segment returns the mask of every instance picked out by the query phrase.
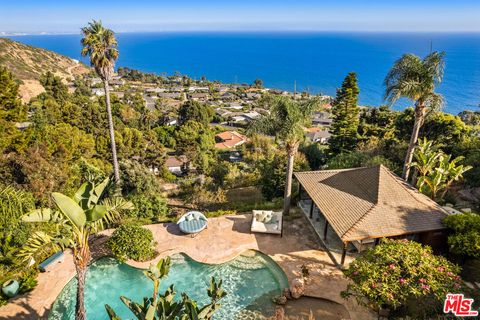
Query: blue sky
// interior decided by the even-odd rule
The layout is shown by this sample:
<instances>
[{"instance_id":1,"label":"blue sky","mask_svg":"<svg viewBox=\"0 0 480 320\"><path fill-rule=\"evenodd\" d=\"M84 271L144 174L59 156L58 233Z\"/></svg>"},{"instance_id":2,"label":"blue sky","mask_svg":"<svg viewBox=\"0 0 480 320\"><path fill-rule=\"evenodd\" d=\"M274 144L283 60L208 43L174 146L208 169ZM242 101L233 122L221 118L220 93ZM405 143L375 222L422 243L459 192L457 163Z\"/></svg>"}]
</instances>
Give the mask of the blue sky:
<instances>
[{"instance_id":1,"label":"blue sky","mask_svg":"<svg viewBox=\"0 0 480 320\"><path fill-rule=\"evenodd\" d=\"M108 26L119 32L164 31L268 31L272 30L329 31L480 31L480 0L298 0L243 0L239 1L223 0L168 0L144 0L128 1L82 0L44 1L0 0L0 32L14 32L37 33L42 32L65 33L75 33L91 19L100 19Z\"/></svg>"}]
</instances>

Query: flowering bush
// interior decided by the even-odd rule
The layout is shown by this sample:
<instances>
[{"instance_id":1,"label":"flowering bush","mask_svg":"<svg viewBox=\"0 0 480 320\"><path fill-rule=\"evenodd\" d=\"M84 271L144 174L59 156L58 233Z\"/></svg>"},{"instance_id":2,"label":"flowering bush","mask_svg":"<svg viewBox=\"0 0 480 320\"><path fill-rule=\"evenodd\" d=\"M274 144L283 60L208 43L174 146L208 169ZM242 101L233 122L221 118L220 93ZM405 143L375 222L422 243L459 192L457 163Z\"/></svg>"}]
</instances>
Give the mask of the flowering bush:
<instances>
[{"instance_id":1,"label":"flowering bush","mask_svg":"<svg viewBox=\"0 0 480 320\"><path fill-rule=\"evenodd\" d=\"M359 303L370 306L376 310L384 308L394 309L405 305L407 301L413 298L419 301L423 298L433 299L435 301L443 301L447 293L460 292L462 281L458 274L460 270L458 266L454 265L441 256L433 255L430 248L412 241L402 240L398 241L385 239L381 244L367 251L353 262L349 266L344 272L352 281L342 293L343 298L355 297Z\"/></svg>"}]
</instances>

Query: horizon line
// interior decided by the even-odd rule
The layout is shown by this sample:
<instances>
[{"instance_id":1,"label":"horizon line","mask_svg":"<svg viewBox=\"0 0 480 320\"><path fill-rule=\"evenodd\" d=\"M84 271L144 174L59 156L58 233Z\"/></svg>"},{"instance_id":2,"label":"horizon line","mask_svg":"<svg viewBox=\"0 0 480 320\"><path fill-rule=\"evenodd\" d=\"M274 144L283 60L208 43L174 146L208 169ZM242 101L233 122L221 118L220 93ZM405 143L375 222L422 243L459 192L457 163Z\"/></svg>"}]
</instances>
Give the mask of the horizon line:
<instances>
[{"instance_id":1,"label":"horizon line","mask_svg":"<svg viewBox=\"0 0 480 320\"><path fill-rule=\"evenodd\" d=\"M149 30L127 31L116 31L112 29L116 34L131 34L154 33L416 33L420 34L431 33L448 33L457 34L461 33L465 34L467 33L480 34L480 30L371 30L367 29L363 30L343 30L341 29L337 30L303 29L249 29L239 30L235 29L229 30L216 30L206 29L202 30L198 29L194 30ZM0 31L0 37L27 36L38 36L61 35L80 35L80 28L78 33L73 31L63 32L51 32L45 31L31 32L9 31Z\"/></svg>"}]
</instances>

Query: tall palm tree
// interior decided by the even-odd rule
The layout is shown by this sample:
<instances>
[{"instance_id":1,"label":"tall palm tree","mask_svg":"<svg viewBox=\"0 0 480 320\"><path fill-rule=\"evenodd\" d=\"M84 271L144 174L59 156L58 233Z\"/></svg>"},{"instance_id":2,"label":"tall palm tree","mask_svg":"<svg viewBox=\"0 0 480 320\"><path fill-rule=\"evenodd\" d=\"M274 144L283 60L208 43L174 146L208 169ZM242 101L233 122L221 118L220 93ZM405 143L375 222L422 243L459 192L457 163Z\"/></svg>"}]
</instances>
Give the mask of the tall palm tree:
<instances>
[{"instance_id":1,"label":"tall palm tree","mask_svg":"<svg viewBox=\"0 0 480 320\"><path fill-rule=\"evenodd\" d=\"M408 180L415 147L418 139L420 129L424 122L427 112L440 109L443 104L443 96L435 92L435 88L442 81L444 72L445 62L444 60L445 52L433 52L422 59L414 54L406 54L396 61L384 80L384 84L386 88L384 99L391 104L393 104L402 97L414 101L415 105L415 120L404 164L402 177L406 180Z\"/></svg>"},{"instance_id":2,"label":"tall palm tree","mask_svg":"<svg viewBox=\"0 0 480 320\"><path fill-rule=\"evenodd\" d=\"M290 209L292 180L294 164L294 159L300 144L304 137L304 126L309 119L312 112L318 100L314 99L304 102L299 102L287 97L276 96L267 98L268 102L269 114L252 122L249 131L252 133L261 133L274 136L282 142L288 157L286 179L284 194L283 214L287 215Z\"/></svg>"},{"instance_id":3,"label":"tall palm tree","mask_svg":"<svg viewBox=\"0 0 480 320\"><path fill-rule=\"evenodd\" d=\"M118 187L120 183L119 165L118 164L114 130L110 101L109 86L109 82L114 72L114 66L119 54L117 47L117 41L114 32L111 30L103 27L101 21L96 21L94 20L85 27L81 29L83 36L81 42L82 46L81 55L90 57L90 63L95 69L99 77L102 79L105 92L105 99L107 111L111 145L115 181Z\"/></svg>"},{"instance_id":4,"label":"tall palm tree","mask_svg":"<svg viewBox=\"0 0 480 320\"><path fill-rule=\"evenodd\" d=\"M55 224L58 232L49 234L39 231L35 232L22 248L21 255L31 263L35 262L34 258L41 252L63 249L70 246L73 250L74 262L78 281L75 316L75 320L86 320L86 314L84 300L84 293L87 267L91 259L89 240L90 235L102 230L105 223L110 223L119 216L122 210L129 210L133 208L132 204L120 198L108 199L106 197L109 178L97 185L92 182L86 182L80 187L73 197L69 197L60 193L53 193L52 197L58 210L46 208L33 210L21 217L24 222L41 223L49 222Z\"/></svg>"}]
</instances>

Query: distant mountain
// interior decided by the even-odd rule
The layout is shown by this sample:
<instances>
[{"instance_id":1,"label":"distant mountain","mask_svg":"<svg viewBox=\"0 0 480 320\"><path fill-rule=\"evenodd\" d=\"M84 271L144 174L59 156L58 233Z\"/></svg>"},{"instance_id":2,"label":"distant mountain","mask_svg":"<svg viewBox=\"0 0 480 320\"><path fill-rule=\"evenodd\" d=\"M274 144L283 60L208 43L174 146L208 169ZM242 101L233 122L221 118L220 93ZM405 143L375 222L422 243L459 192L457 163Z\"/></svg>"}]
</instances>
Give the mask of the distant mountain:
<instances>
[{"instance_id":1,"label":"distant mountain","mask_svg":"<svg viewBox=\"0 0 480 320\"><path fill-rule=\"evenodd\" d=\"M5 38L0 38L0 64L6 67L19 79L23 82L20 87L20 93L24 101L28 101L33 97L41 93L43 89L38 80L41 74L49 71L62 78L67 82L71 81L76 75L88 73L90 69L86 66L78 61L56 53L51 51L27 45Z\"/></svg>"}]
</instances>

